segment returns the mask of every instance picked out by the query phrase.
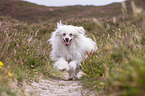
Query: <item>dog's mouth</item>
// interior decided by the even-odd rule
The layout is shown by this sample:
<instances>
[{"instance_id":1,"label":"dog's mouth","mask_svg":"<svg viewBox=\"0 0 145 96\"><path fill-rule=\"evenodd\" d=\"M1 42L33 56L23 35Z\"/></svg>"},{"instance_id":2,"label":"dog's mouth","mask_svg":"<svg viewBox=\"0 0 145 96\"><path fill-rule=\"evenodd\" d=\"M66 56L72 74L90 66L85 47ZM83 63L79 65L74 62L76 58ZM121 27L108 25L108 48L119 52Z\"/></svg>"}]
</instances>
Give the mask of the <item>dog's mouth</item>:
<instances>
[{"instance_id":1,"label":"dog's mouth","mask_svg":"<svg viewBox=\"0 0 145 96\"><path fill-rule=\"evenodd\" d=\"M72 39L66 38L64 40L65 46L69 46Z\"/></svg>"}]
</instances>

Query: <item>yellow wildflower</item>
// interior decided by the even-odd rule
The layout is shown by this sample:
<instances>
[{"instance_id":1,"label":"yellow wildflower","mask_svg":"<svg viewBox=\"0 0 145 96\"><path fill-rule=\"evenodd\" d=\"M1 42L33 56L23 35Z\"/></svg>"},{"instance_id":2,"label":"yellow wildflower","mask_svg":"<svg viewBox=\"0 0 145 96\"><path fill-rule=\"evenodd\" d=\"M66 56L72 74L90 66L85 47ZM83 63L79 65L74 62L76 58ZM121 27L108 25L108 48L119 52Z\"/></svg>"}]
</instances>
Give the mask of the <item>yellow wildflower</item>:
<instances>
[{"instance_id":1,"label":"yellow wildflower","mask_svg":"<svg viewBox=\"0 0 145 96\"><path fill-rule=\"evenodd\" d=\"M8 74L11 78L12 74L9 72L8 73Z\"/></svg>"},{"instance_id":2,"label":"yellow wildflower","mask_svg":"<svg viewBox=\"0 0 145 96\"><path fill-rule=\"evenodd\" d=\"M2 68L3 64L0 60L0 68Z\"/></svg>"},{"instance_id":3,"label":"yellow wildflower","mask_svg":"<svg viewBox=\"0 0 145 96\"><path fill-rule=\"evenodd\" d=\"M0 66L3 66L3 64L0 60Z\"/></svg>"}]
</instances>

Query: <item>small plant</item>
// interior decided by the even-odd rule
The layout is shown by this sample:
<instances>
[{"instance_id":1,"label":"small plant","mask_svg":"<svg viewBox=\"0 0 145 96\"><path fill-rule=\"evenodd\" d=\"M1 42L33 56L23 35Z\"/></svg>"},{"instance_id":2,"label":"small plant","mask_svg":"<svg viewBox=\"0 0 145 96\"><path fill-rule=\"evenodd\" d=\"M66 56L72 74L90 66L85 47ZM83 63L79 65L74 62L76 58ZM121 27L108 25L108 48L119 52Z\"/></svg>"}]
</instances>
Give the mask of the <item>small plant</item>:
<instances>
[{"instance_id":1,"label":"small plant","mask_svg":"<svg viewBox=\"0 0 145 96\"><path fill-rule=\"evenodd\" d=\"M124 19L126 16L127 18L127 9L126 2L125 1L121 3L122 8L121 9L121 10L123 14Z\"/></svg>"},{"instance_id":2,"label":"small plant","mask_svg":"<svg viewBox=\"0 0 145 96\"><path fill-rule=\"evenodd\" d=\"M12 87L8 84L10 84L9 80L10 81L12 78L13 80L12 73L10 73L10 70L5 67L5 63L4 65L3 62L0 61L0 94L1 96L5 94L7 94L15 96L16 95L15 92L12 91L10 87Z\"/></svg>"},{"instance_id":3,"label":"small plant","mask_svg":"<svg viewBox=\"0 0 145 96\"><path fill-rule=\"evenodd\" d=\"M133 0L131 2L132 12L133 10L133 15L134 17L138 17L142 16L143 12L143 9L136 6Z\"/></svg>"}]
</instances>

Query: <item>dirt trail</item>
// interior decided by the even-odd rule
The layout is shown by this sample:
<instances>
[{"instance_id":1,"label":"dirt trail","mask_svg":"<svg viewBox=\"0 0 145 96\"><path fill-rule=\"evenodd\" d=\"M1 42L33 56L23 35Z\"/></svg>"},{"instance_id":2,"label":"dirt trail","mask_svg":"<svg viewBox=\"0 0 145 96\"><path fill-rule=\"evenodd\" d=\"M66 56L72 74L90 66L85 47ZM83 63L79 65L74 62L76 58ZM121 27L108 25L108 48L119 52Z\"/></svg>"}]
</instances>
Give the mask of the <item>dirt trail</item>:
<instances>
[{"instance_id":1,"label":"dirt trail","mask_svg":"<svg viewBox=\"0 0 145 96\"><path fill-rule=\"evenodd\" d=\"M46 79L41 79L40 82L36 83L38 82L35 82L31 83L31 88L30 86L28 87L27 88L25 91L29 91L29 94L30 92L32 96L95 96L94 92L93 92L88 89L84 89L81 84L79 80L73 81L69 81L57 79L57 80L55 79L50 78ZM82 73L78 74L79 75Z\"/></svg>"}]
</instances>

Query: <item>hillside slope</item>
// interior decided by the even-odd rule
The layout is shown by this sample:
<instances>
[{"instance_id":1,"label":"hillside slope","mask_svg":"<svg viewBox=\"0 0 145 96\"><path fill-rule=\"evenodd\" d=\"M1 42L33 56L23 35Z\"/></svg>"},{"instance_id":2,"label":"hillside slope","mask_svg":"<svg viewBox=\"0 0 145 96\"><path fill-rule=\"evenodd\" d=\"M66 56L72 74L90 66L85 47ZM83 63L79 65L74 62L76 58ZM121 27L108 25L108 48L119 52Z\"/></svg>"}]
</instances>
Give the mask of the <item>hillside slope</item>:
<instances>
[{"instance_id":1,"label":"hillside slope","mask_svg":"<svg viewBox=\"0 0 145 96\"><path fill-rule=\"evenodd\" d=\"M55 20L75 19L86 18L90 18L94 17L98 18L107 17L117 16L121 14L121 5L119 3L115 3L110 5L100 7L90 6L77 6L59 7L50 7L42 6L27 2L19 0L0 0L0 16L10 16L18 20L28 22L38 22L52 20L52 19ZM145 1L143 0L136 0L137 3L135 3L143 8L145 5ZM130 7L130 2L127 2L128 9L131 10Z\"/></svg>"}]
</instances>

